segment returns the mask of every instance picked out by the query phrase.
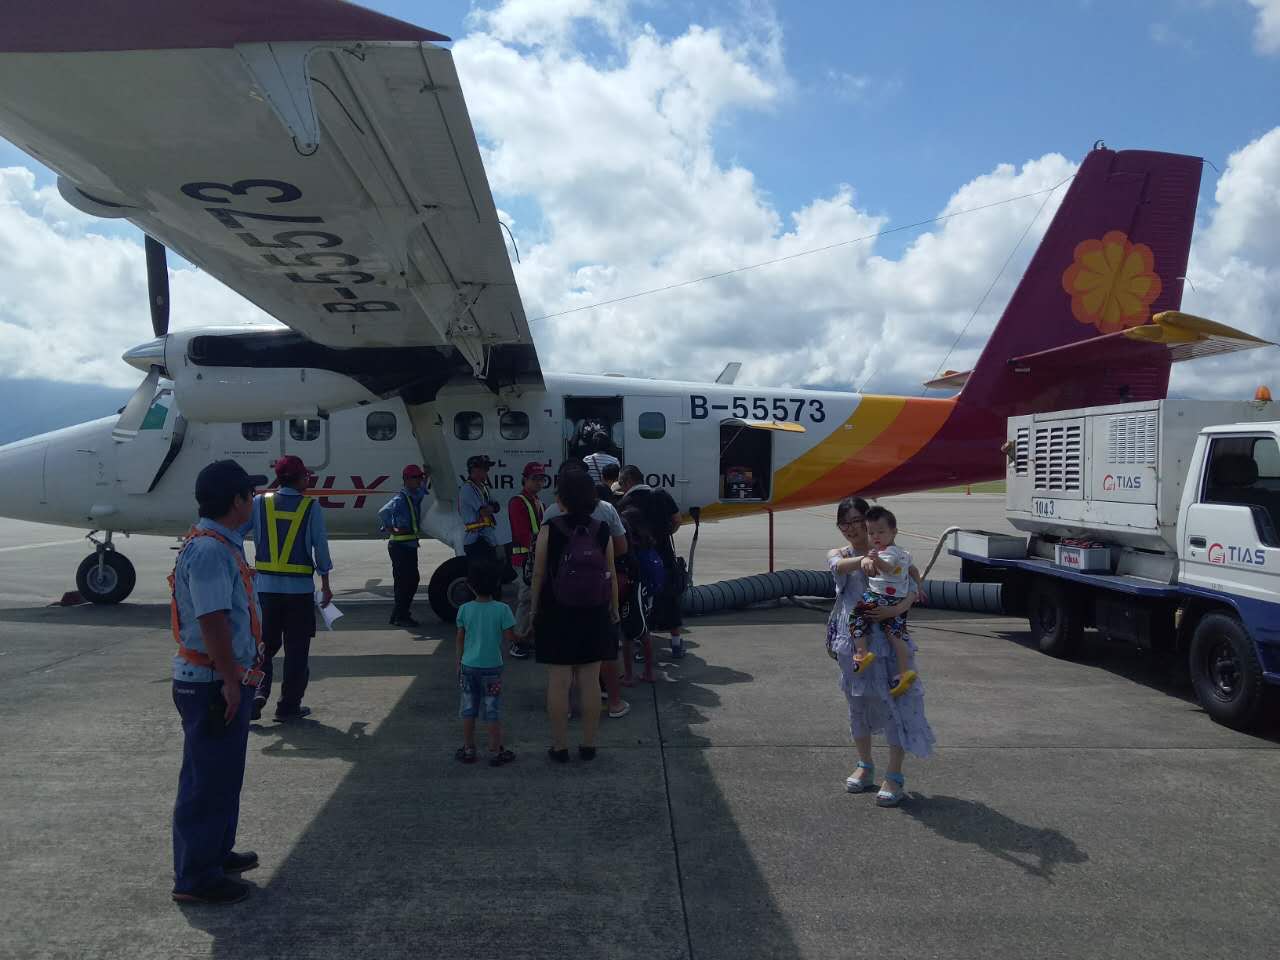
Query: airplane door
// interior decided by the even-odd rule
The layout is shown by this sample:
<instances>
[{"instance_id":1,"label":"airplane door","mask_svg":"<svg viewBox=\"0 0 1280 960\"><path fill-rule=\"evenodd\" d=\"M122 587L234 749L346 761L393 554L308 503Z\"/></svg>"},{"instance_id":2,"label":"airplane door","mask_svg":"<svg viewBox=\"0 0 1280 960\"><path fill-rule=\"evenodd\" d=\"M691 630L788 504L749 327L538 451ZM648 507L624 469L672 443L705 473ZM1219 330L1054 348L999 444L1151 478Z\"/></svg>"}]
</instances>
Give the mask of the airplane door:
<instances>
[{"instance_id":1,"label":"airplane door","mask_svg":"<svg viewBox=\"0 0 1280 960\"><path fill-rule=\"evenodd\" d=\"M186 426L185 420L176 412L172 390L165 388L156 394L135 436L116 447L115 453L117 478L124 492L133 495L145 494L151 491L182 447Z\"/></svg>"},{"instance_id":2,"label":"airplane door","mask_svg":"<svg viewBox=\"0 0 1280 960\"><path fill-rule=\"evenodd\" d=\"M651 487L666 489L683 509L685 504L687 483L684 466L681 401L679 397L665 396L626 396L625 401L625 462L639 467Z\"/></svg>"}]
</instances>

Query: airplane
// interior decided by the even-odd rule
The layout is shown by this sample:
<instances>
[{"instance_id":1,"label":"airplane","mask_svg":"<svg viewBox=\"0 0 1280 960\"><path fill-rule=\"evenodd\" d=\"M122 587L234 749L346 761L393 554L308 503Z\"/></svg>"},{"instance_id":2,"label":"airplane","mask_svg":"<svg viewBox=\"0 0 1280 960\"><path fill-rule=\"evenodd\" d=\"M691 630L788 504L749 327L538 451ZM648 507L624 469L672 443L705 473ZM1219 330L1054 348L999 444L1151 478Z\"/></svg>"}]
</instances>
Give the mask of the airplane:
<instances>
[{"instance_id":1,"label":"airplane","mask_svg":"<svg viewBox=\"0 0 1280 960\"><path fill-rule=\"evenodd\" d=\"M1199 157L1096 147L1087 154L973 371L948 373L925 386L959 391L953 397L903 397L737 384L734 363L713 384L544 372L539 364L478 147L445 37L339 0L121 2L49 0L11 11L0 44L0 134L56 172L61 196L86 215L126 219L145 233L153 339L123 355L146 376L120 414L0 447L0 515L86 529L95 548L76 571L79 593L94 603L119 603L134 589L134 567L112 542L115 533L183 534L191 524L193 477L210 460L234 457L266 485L271 461L297 453L318 477L313 488L334 538L377 537L375 509L397 489L403 465L422 462L433 470L423 533L461 552L461 521L454 506L468 456L491 456L495 491L514 491L526 461L557 465L580 454L577 434L588 419L606 424L623 461L641 464L651 485L668 489L687 519L710 520L1001 478L1008 415L1165 396L1172 362L1266 344L1248 334L1179 312L1202 166ZM169 332L168 248L262 307L286 327L215 327ZM466 598L464 557L441 563L428 582L430 605L446 621Z\"/></svg>"}]
</instances>

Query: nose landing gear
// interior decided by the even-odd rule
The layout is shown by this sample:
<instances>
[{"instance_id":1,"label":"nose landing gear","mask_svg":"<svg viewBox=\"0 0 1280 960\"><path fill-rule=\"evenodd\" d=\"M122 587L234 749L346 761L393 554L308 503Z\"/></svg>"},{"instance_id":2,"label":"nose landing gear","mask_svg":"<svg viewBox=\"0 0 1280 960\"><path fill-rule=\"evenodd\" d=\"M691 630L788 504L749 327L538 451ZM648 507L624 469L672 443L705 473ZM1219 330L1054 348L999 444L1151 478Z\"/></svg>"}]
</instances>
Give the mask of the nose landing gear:
<instances>
[{"instance_id":1,"label":"nose landing gear","mask_svg":"<svg viewBox=\"0 0 1280 960\"><path fill-rule=\"evenodd\" d=\"M85 600L97 604L115 604L124 600L132 591L136 582L136 572L131 562L124 556L115 551L112 541L112 532L106 532L104 541L96 540L94 531L86 537L95 545L95 552L82 561L76 573L77 589Z\"/></svg>"}]
</instances>

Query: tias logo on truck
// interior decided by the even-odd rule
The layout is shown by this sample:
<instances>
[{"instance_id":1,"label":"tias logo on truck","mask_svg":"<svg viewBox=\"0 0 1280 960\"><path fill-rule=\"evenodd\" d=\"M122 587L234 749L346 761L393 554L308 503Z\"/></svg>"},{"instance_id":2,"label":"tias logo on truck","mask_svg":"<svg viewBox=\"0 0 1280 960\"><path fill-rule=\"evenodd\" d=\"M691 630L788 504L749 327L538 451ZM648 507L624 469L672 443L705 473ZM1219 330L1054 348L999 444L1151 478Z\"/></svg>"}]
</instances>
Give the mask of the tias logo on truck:
<instances>
[{"instance_id":1,"label":"tias logo on truck","mask_svg":"<svg viewBox=\"0 0 1280 960\"><path fill-rule=\"evenodd\" d=\"M1142 486L1142 475L1106 474L1103 479L1102 488L1104 492L1111 492L1119 490L1139 490Z\"/></svg>"},{"instance_id":2,"label":"tias logo on truck","mask_svg":"<svg viewBox=\"0 0 1280 960\"><path fill-rule=\"evenodd\" d=\"M1208 562L1217 565L1226 565L1227 563L1256 565L1261 566L1265 565L1265 551L1260 548L1241 547L1233 545L1224 545L1220 543L1212 543L1208 549Z\"/></svg>"}]
</instances>

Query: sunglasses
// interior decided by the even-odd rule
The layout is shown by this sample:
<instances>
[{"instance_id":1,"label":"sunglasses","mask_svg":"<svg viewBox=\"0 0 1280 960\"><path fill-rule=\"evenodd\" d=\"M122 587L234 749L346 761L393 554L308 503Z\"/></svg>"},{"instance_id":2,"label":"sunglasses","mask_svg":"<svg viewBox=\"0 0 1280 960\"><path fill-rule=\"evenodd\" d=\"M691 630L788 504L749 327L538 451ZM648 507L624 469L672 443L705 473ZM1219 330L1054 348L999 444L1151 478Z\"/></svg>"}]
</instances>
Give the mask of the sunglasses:
<instances>
[{"instance_id":1,"label":"sunglasses","mask_svg":"<svg viewBox=\"0 0 1280 960\"><path fill-rule=\"evenodd\" d=\"M866 519L862 517L859 517L837 522L837 528L847 528L866 524Z\"/></svg>"}]
</instances>

